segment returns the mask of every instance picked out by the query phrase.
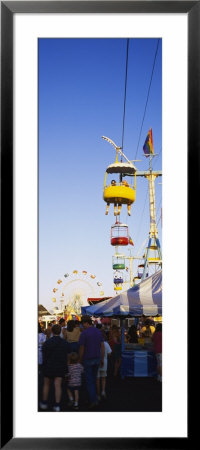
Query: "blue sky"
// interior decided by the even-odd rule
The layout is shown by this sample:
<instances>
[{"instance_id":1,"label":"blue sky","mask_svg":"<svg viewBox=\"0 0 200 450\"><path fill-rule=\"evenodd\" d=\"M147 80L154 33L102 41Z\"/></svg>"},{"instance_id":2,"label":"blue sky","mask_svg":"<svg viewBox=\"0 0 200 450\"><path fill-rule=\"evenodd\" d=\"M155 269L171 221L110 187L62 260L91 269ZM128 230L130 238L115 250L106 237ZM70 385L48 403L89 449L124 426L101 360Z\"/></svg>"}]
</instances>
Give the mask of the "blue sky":
<instances>
[{"instance_id":1,"label":"blue sky","mask_svg":"<svg viewBox=\"0 0 200 450\"><path fill-rule=\"evenodd\" d=\"M95 287L96 280L102 282L104 295L114 295L113 284L112 256L115 250L110 244L110 229L115 220L111 205L109 215L105 216L106 203L102 199L105 168L115 160L115 149L102 139L102 135L110 137L117 145L121 145L124 97L126 54L127 39L39 39L39 206L39 302L50 309L53 305L52 300L54 287L59 287L56 281L66 273L71 274L74 269L96 275L95 281L88 280ZM148 131L152 126L155 152L159 154L153 161L153 169L162 170L162 44L160 40L152 81L150 93L140 139L139 138L158 39L130 39L129 49L125 126L124 137L124 152L129 159L141 159L134 164L140 170L147 170L149 162L142 149ZM132 208L132 217L127 216L126 206L122 206L121 221L128 224L130 234L134 242L131 253L135 255L148 235L149 229L148 181L141 177L137 182L136 200ZM159 236L161 242L161 212L162 178L156 179L156 205ZM86 284L82 285L81 289L86 289Z\"/></svg>"}]
</instances>

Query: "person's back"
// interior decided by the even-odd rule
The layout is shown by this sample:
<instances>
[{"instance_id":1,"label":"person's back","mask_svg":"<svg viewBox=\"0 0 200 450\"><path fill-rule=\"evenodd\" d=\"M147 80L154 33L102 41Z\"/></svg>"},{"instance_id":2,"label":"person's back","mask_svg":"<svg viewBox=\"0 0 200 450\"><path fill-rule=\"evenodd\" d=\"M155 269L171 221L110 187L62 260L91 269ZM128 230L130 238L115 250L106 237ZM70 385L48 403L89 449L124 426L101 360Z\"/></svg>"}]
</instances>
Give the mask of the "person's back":
<instances>
[{"instance_id":1,"label":"person's back","mask_svg":"<svg viewBox=\"0 0 200 450\"><path fill-rule=\"evenodd\" d=\"M120 332L117 326L115 325L113 325L109 332L109 336L108 341L110 346L113 351L114 349L115 344L120 344L120 338L121 340Z\"/></svg>"},{"instance_id":2,"label":"person's back","mask_svg":"<svg viewBox=\"0 0 200 450\"><path fill-rule=\"evenodd\" d=\"M68 406L72 406L74 402L74 407L73 409L77 410L79 409L78 405L79 399L79 391L82 383L82 379L83 367L79 362L79 358L77 353L73 352L69 354L68 363L68 386L67 391L69 398L69 402ZM73 397L73 393L74 395L74 400Z\"/></svg>"},{"instance_id":3,"label":"person's back","mask_svg":"<svg viewBox=\"0 0 200 450\"><path fill-rule=\"evenodd\" d=\"M103 365L104 359L104 339L101 331L96 328L92 326L92 322L90 316L83 316L82 321L84 329L81 334L79 342L80 346L79 352L80 362L81 364L83 360L85 372L85 377L87 389L89 396L90 404L89 408L94 408L96 404L97 399L96 388L96 382L97 374L99 366Z\"/></svg>"},{"instance_id":4,"label":"person's back","mask_svg":"<svg viewBox=\"0 0 200 450\"><path fill-rule=\"evenodd\" d=\"M156 326L156 330L152 337L152 341L154 345L155 354L156 353L162 353L162 326L163 325L159 324Z\"/></svg>"},{"instance_id":5,"label":"person's back","mask_svg":"<svg viewBox=\"0 0 200 450\"><path fill-rule=\"evenodd\" d=\"M62 379L65 375L67 370L67 341L60 337L60 333L61 329L60 325L53 325L52 330L53 336L44 343L43 348L44 379L43 391L42 398L42 402L40 402L40 407L42 410L46 410L48 406L47 403L50 386L51 379L54 379L55 395L55 404L53 408L54 411L60 411L60 403L62 391Z\"/></svg>"},{"instance_id":6,"label":"person's back","mask_svg":"<svg viewBox=\"0 0 200 450\"><path fill-rule=\"evenodd\" d=\"M108 354L109 356L112 352L111 348L108 342L105 339L104 344L104 360L103 364L98 370L96 384L97 384L97 388L98 400L102 399L100 398L106 398L106 391L105 393L106 385L107 370L108 362ZM103 332L104 340L106 337L105 332ZM101 397L100 395L100 390L101 392Z\"/></svg>"},{"instance_id":7,"label":"person's back","mask_svg":"<svg viewBox=\"0 0 200 450\"><path fill-rule=\"evenodd\" d=\"M157 361L157 373L158 373L157 377L158 381L162 381L162 325L163 324L159 323L156 325L156 329L155 332L152 337L152 341L154 345L154 349Z\"/></svg>"},{"instance_id":8,"label":"person's back","mask_svg":"<svg viewBox=\"0 0 200 450\"><path fill-rule=\"evenodd\" d=\"M66 370L67 360L67 345L66 341L59 336L54 336L46 341L43 346L43 354L44 374L47 376L64 376L65 370Z\"/></svg>"},{"instance_id":9,"label":"person's back","mask_svg":"<svg viewBox=\"0 0 200 450\"><path fill-rule=\"evenodd\" d=\"M68 365L69 381L68 380L69 386L80 386L81 384L81 375L83 371L83 366L78 362L74 364L70 364L70 362Z\"/></svg>"},{"instance_id":10,"label":"person's back","mask_svg":"<svg viewBox=\"0 0 200 450\"><path fill-rule=\"evenodd\" d=\"M83 330L80 336L80 340L79 341L80 345L84 345L84 359L100 358L100 352L101 342L103 341L102 334L100 330L96 328L91 326L86 329Z\"/></svg>"},{"instance_id":11,"label":"person's back","mask_svg":"<svg viewBox=\"0 0 200 450\"><path fill-rule=\"evenodd\" d=\"M43 357L42 348L44 344L45 340L46 342L46 337L39 323L38 328L38 362L39 366L42 366L43 362Z\"/></svg>"},{"instance_id":12,"label":"person's back","mask_svg":"<svg viewBox=\"0 0 200 450\"><path fill-rule=\"evenodd\" d=\"M79 341L80 333L80 328L78 327L74 327L72 331L66 330L66 338L68 342L77 342Z\"/></svg>"},{"instance_id":13,"label":"person's back","mask_svg":"<svg viewBox=\"0 0 200 450\"><path fill-rule=\"evenodd\" d=\"M128 334L128 342L131 343L138 343L137 329L136 328L133 324L129 329Z\"/></svg>"},{"instance_id":14,"label":"person's back","mask_svg":"<svg viewBox=\"0 0 200 450\"><path fill-rule=\"evenodd\" d=\"M108 354L109 356L112 352L111 348L108 342L106 341L104 341L104 364L102 368L100 369L105 370L107 370L108 358Z\"/></svg>"},{"instance_id":15,"label":"person's back","mask_svg":"<svg viewBox=\"0 0 200 450\"><path fill-rule=\"evenodd\" d=\"M52 331L52 324L51 323L49 324L48 325L45 331L46 338L48 339L53 336Z\"/></svg>"}]
</instances>

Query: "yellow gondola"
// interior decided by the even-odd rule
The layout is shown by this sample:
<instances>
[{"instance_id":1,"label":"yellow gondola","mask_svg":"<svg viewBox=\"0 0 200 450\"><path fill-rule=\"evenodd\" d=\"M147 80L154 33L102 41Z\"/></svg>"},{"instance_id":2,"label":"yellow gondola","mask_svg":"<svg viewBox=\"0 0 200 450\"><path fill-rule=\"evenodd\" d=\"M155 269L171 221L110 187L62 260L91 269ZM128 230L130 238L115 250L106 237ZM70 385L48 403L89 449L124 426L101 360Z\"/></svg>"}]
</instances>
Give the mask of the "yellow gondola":
<instances>
[{"instance_id":1,"label":"yellow gondola","mask_svg":"<svg viewBox=\"0 0 200 450\"><path fill-rule=\"evenodd\" d=\"M153 258L148 258L148 263L150 263L161 264L162 260L161 262L160 258L151 257Z\"/></svg>"},{"instance_id":2,"label":"yellow gondola","mask_svg":"<svg viewBox=\"0 0 200 450\"><path fill-rule=\"evenodd\" d=\"M115 286L114 289L116 291L122 290L122 286Z\"/></svg>"},{"instance_id":3,"label":"yellow gondola","mask_svg":"<svg viewBox=\"0 0 200 450\"><path fill-rule=\"evenodd\" d=\"M107 167L104 180L103 193L103 198L107 205L105 214L107 215L108 213L110 203L114 204L114 214L115 216L120 214L122 204L127 204L128 214L131 215L131 207L132 203L134 203L136 195L136 168L125 156L112 140L103 136L103 138L109 142L115 147L116 153L116 158L115 163L111 164ZM113 180L107 184L107 178L108 174L114 174L119 175L119 181ZM127 182L125 178L127 176L134 176L134 183L133 185ZM127 162L118 161L118 153L124 156Z\"/></svg>"}]
</instances>

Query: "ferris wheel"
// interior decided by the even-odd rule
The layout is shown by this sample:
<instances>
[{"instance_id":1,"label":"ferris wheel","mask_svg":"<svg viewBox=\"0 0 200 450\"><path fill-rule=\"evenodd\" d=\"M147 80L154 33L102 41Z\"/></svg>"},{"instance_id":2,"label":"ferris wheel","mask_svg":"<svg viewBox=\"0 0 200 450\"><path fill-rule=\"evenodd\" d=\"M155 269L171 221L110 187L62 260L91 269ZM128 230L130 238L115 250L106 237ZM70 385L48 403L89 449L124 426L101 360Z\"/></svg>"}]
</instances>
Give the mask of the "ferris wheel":
<instances>
[{"instance_id":1,"label":"ferris wheel","mask_svg":"<svg viewBox=\"0 0 200 450\"><path fill-rule=\"evenodd\" d=\"M80 314L81 310L81 306L87 306L88 304L87 299L90 297L103 297L104 293L102 285L102 282L97 279L96 275L89 272L85 270L77 270L75 269L71 272L67 272L60 278L59 278L55 284L55 286L52 290L52 299L54 306L58 306L62 310L68 308L74 311L75 313Z\"/></svg>"}]
</instances>

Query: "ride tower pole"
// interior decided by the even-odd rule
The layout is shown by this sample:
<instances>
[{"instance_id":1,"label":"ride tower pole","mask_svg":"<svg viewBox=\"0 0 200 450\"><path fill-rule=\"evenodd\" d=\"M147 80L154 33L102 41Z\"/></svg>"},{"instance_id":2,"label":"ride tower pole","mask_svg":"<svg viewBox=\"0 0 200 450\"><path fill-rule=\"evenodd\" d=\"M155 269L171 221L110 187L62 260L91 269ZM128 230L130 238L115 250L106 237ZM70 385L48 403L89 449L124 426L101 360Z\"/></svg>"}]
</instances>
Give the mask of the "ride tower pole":
<instances>
[{"instance_id":1,"label":"ride tower pole","mask_svg":"<svg viewBox=\"0 0 200 450\"><path fill-rule=\"evenodd\" d=\"M155 181L158 176L162 176L162 171L152 171L152 158L157 155L153 154L149 154L149 171L137 171L135 176L141 176L145 177L148 181L149 185L149 202L150 222L150 226L148 246L147 246L145 258L143 274L141 280L141 281L146 278L147 270L150 263L158 264L162 267L162 258L160 242L158 236L158 232L156 222L156 214L155 191ZM157 252L158 257L154 258L150 258L150 252L152 249Z\"/></svg>"},{"instance_id":2,"label":"ride tower pole","mask_svg":"<svg viewBox=\"0 0 200 450\"><path fill-rule=\"evenodd\" d=\"M129 260L129 264L130 280L130 287L133 287L134 284L133 279L133 258L130 253Z\"/></svg>"},{"instance_id":3,"label":"ride tower pole","mask_svg":"<svg viewBox=\"0 0 200 450\"><path fill-rule=\"evenodd\" d=\"M134 283L133 278L134 280L133 271L133 260L136 259L132 256L131 251L131 249L129 249L129 256L126 257L126 258L129 262L129 283L130 287L133 287L134 285Z\"/></svg>"}]
</instances>

